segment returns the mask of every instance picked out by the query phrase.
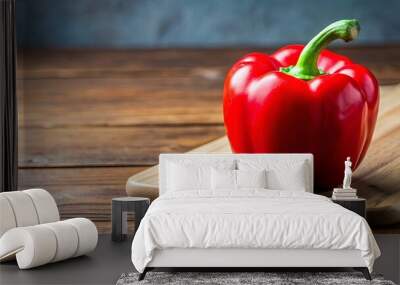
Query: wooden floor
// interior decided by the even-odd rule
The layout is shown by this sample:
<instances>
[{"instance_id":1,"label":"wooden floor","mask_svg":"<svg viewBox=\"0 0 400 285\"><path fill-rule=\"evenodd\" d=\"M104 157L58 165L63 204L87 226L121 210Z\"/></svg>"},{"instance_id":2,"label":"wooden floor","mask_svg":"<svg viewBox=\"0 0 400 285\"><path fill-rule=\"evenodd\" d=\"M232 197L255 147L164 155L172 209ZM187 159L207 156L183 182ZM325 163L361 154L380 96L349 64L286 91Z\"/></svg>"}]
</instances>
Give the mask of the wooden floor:
<instances>
[{"instance_id":1,"label":"wooden floor","mask_svg":"<svg viewBox=\"0 0 400 285\"><path fill-rule=\"evenodd\" d=\"M19 188L42 187L49 190L57 200L63 218L85 216L95 221L102 232L110 232L110 202L112 197L125 195L125 184L129 176L157 163L159 152L183 152L218 138L224 135L221 107L222 86L226 70L249 49L189 50L24 50L19 52L18 76L19 121L20 125L19 140L20 144L19 159ZM339 51L369 67L377 76L381 85L400 83L400 46L343 49ZM400 126L395 124L394 129L390 129L391 149L399 143ZM400 109L396 107L387 118L389 123L398 118ZM389 153L395 163L399 164L400 154ZM391 175L389 167L383 174ZM381 162L390 166L390 160ZM378 149L377 155L386 149ZM367 173L362 177L374 174Z\"/></svg>"}]
</instances>

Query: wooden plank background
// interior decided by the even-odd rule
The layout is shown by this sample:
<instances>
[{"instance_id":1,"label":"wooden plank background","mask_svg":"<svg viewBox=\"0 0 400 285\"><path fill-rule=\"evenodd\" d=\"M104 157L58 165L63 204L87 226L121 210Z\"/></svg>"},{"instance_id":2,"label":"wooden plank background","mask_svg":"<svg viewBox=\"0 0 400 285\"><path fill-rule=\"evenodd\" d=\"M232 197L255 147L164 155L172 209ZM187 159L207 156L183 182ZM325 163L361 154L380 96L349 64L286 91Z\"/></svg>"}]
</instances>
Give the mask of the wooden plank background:
<instances>
[{"instance_id":1,"label":"wooden plank background","mask_svg":"<svg viewBox=\"0 0 400 285\"><path fill-rule=\"evenodd\" d=\"M49 190L55 197L60 207L62 218L84 216L94 220L103 232L110 231L110 202L112 197L125 195L125 183L130 176L158 162L157 157L160 152L184 152L218 138L224 135L221 107L222 86L226 71L240 57L251 50L245 49L191 49L171 50L20 50L18 64L19 140L20 144L19 161L19 188L42 187ZM351 57L356 61L369 67L377 76L382 85L400 83L400 46L386 47L370 47L343 49L338 51ZM394 110L390 109L386 120L392 134L391 151L398 143L399 125L389 125L399 115L400 107L396 106ZM387 167L381 169L386 175L390 175L390 164L399 162L382 161ZM386 137L388 132L382 131L381 136Z\"/></svg>"}]
</instances>

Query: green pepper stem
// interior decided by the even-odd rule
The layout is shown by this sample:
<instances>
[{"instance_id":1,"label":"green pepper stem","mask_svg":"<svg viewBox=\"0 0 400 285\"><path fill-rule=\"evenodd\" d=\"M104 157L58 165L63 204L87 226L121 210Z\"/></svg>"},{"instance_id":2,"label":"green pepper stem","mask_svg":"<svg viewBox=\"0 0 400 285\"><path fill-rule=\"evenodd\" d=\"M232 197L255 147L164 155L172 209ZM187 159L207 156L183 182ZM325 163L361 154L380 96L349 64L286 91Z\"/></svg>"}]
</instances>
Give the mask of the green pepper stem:
<instances>
[{"instance_id":1,"label":"green pepper stem","mask_svg":"<svg viewBox=\"0 0 400 285\"><path fill-rule=\"evenodd\" d=\"M318 34L305 46L300 55L296 65L291 67L282 68L281 71L301 79L310 80L323 73L318 68L317 63L320 52L325 48L333 41L337 39L341 39L347 42L357 38L360 28L359 21L352 19L354 20L342 20L334 22L325 28Z\"/></svg>"}]
</instances>

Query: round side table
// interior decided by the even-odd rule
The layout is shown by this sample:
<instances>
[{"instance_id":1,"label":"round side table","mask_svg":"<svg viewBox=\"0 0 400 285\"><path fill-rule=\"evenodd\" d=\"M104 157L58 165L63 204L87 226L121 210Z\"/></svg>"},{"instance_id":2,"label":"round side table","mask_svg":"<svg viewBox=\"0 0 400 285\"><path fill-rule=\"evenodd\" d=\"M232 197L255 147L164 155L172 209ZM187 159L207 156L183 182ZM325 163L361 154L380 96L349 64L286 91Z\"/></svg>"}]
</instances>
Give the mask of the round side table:
<instances>
[{"instance_id":1,"label":"round side table","mask_svg":"<svg viewBox=\"0 0 400 285\"><path fill-rule=\"evenodd\" d=\"M134 212L135 216L135 233L150 204L150 199L142 197L121 197L117 198L112 198L112 241L121 241L126 239L128 230L127 219L127 212Z\"/></svg>"}]
</instances>

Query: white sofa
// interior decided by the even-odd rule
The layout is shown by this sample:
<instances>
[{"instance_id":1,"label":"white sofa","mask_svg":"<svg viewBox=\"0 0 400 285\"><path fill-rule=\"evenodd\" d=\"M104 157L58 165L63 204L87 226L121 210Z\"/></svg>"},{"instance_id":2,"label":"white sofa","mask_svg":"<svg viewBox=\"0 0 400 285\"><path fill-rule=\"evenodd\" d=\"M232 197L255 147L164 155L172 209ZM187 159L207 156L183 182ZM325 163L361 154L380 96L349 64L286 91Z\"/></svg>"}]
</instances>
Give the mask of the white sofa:
<instances>
[{"instance_id":1,"label":"white sofa","mask_svg":"<svg viewBox=\"0 0 400 285\"><path fill-rule=\"evenodd\" d=\"M62 260L83 255L95 249L98 238L98 233L96 227L90 220L83 218L77 218L61 221L56 203L52 196L46 190L40 189L29 189L31 190L7 192L0 193L0 262L16 259L20 269L27 269Z\"/></svg>"}]
</instances>

